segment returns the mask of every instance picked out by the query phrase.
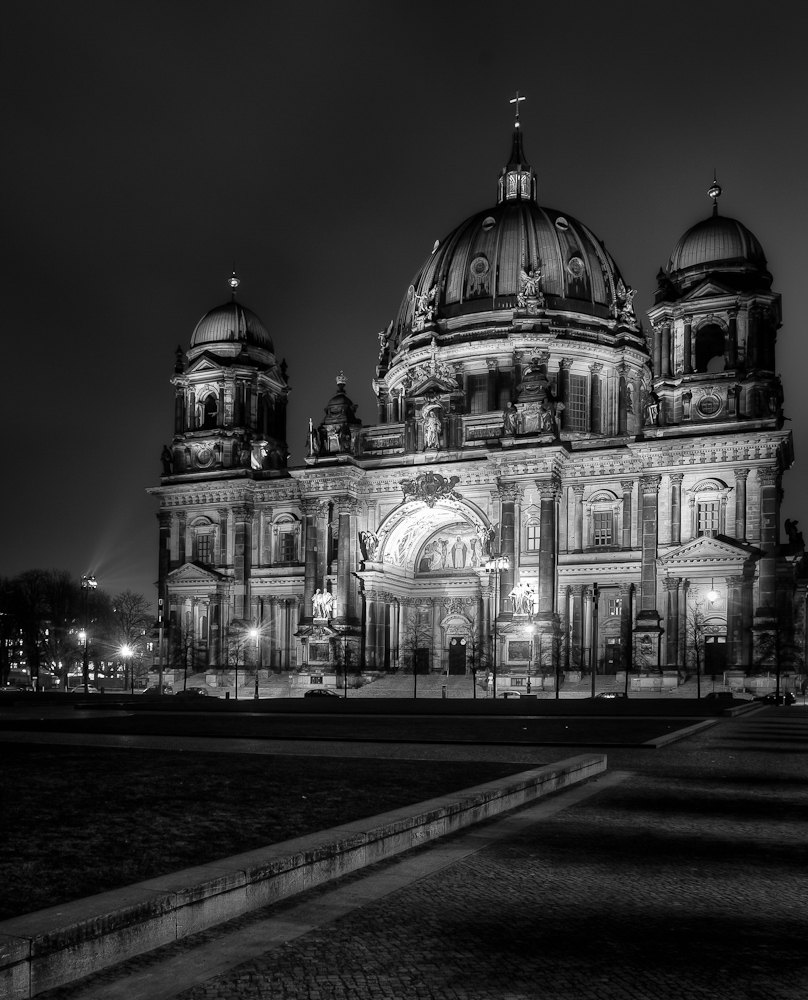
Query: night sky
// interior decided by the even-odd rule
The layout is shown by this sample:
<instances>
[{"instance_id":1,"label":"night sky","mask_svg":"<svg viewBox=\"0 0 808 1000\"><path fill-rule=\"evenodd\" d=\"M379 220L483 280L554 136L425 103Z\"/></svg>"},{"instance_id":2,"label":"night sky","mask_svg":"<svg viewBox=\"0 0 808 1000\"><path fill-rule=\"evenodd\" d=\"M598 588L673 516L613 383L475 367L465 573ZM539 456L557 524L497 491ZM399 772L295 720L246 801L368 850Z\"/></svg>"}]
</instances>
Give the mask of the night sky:
<instances>
[{"instance_id":1,"label":"night sky","mask_svg":"<svg viewBox=\"0 0 808 1000\"><path fill-rule=\"evenodd\" d=\"M435 243L471 214L495 203L497 174L508 158L513 118L508 100L520 90L526 156L539 177L539 203L582 220L604 241L636 295L638 316L651 305L656 273L686 229L709 214L713 168L724 190L719 211L744 222L761 241L785 307L777 354L798 462L785 479L784 517L808 518L803 496L808 488L808 392L805 387L806 156L806 62L791 3L726 2L545 4L332 2L25 2L5 10L2 40L4 220L3 480L0 576L40 567L95 574L104 590L132 589L156 599L158 503L144 491L159 483L161 448L173 435L173 355L205 312L229 299L227 279L234 265L242 281L238 298L265 322L291 381L288 431L292 465L301 465L308 417L319 423L341 367L364 423L376 422L371 382L378 351L377 334L393 317L413 275Z\"/></svg>"}]
</instances>

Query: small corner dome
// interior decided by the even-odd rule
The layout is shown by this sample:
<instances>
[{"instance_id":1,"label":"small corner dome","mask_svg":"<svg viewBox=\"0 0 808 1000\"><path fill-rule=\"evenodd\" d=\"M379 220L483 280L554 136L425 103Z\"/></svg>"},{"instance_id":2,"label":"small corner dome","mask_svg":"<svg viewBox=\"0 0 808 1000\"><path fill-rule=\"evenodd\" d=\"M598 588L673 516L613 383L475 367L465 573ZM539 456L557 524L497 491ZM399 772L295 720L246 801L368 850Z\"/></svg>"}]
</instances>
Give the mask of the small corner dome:
<instances>
[{"instance_id":1,"label":"small corner dome","mask_svg":"<svg viewBox=\"0 0 808 1000\"><path fill-rule=\"evenodd\" d=\"M267 329L255 313L235 301L230 301L206 313L196 325L191 338L191 348L226 343L241 343L273 352L273 344Z\"/></svg>"},{"instance_id":2,"label":"small corner dome","mask_svg":"<svg viewBox=\"0 0 808 1000\"><path fill-rule=\"evenodd\" d=\"M670 258L668 270L672 277L676 274L685 277L689 275L697 276L710 271L754 271L766 273L766 259L760 242L743 224L729 217L713 214L687 231L678 242Z\"/></svg>"}]
</instances>

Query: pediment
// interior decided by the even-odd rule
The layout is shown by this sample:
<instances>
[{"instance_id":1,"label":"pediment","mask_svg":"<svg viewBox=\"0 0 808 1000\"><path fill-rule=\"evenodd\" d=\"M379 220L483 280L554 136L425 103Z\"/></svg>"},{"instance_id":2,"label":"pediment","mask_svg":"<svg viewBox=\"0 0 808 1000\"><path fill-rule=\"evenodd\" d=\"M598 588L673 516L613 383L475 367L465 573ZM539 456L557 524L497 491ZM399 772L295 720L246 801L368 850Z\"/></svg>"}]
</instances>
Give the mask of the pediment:
<instances>
[{"instance_id":1,"label":"pediment","mask_svg":"<svg viewBox=\"0 0 808 1000\"><path fill-rule=\"evenodd\" d=\"M715 537L702 536L688 542L659 558L658 564L669 572L685 569L695 570L700 568L723 572L739 573L752 554L748 548L724 539Z\"/></svg>"},{"instance_id":2,"label":"pediment","mask_svg":"<svg viewBox=\"0 0 808 1000\"><path fill-rule=\"evenodd\" d=\"M187 561L181 566L167 574L166 581L167 585L178 584L216 584L226 579L222 574Z\"/></svg>"},{"instance_id":3,"label":"pediment","mask_svg":"<svg viewBox=\"0 0 808 1000\"><path fill-rule=\"evenodd\" d=\"M186 370L186 374L194 373L195 374L206 371L215 372L220 372L224 367L228 367L227 363L228 359L217 358L216 356L205 353L197 358L189 364Z\"/></svg>"},{"instance_id":4,"label":"pediment","mask_svg":"<svg viewBox=\"0 0 808 1000\"><path fill-rule=\"evenodd\" d=\"M414 383L407 394L409 398L415 398L431 394L436 394L443 395L447 393L456 393L460 391L456 379L445 379L435 376L430 376L419 383Z\"/></svg>"},{"instance_id":5,"label":"pediment","mask_svg":"<svg viewBox=\"0 0 808 1000\"><path fill-rule=\"evenodd\" d=\"M727 286L712 279L708 279L703 282L692 289L683 297L682 301L695 300L714 297L723 297L729 295L736 295L737 291Z\"/></svg>"}]
</instances>

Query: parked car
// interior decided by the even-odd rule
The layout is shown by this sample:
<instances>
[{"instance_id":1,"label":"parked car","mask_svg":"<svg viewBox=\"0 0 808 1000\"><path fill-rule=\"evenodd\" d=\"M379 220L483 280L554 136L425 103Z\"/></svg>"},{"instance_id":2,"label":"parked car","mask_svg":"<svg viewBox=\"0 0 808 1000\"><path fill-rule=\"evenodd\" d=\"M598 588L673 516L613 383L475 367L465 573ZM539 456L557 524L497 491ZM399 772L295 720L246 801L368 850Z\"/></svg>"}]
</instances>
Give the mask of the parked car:
<instances>
[{"instance_id":1,"label":"parked car","mask_svg":"<svg viewBox=\"0 0 808 1000\"><path fill-rule=\"evenodd\" d=\"M704 695L704 700L713 700L730 701L735 700L735 695L733 692L721 691L717 692L713 691Z\"/></svg>"},{"instance_id":2,"label":"parked car","mask_svg":"<svg viewBox=\"0 0 808 1000\"><path fill-rule=\"evenodd\" d=\"M197 686L192 686L182 690L180 690L175 693L175 697L188 697L209 696L209 692L206 688Z\"/></svg>"},{"instance_id":3,"label":"parked car","mask_svg":"<svg viewBox=\"0 0 808 1000\"><path fill-rule=\"evenodd\" d=\"M98 688L93 685L87 685L86 691L84 685L79 685L70 689L70 693L83 695L84 694L101 694L102 692Z\"/></svg>"},{"instance_id":4,"label":"parked car","mask_svg":"<svg viewBox=\"0 0 808 1000\"><path fill-rule=\"evenodd\" d=\"M771 704L786 705L793 705L796 701L796 695L791 691L786 691L784 694L776 695L776 693L772 692L756 697L755 701Z\"/></svg>"},{"instance_id":5,"label":"parked car","mask_svg":"<svg viewBox=\"0 0 808 1000\"><path fill-rule=\"evenodd\" d=\"M303 697L320 697L324 696L329 697L336 697L338 698L342 697L339 693L332 689L326 688L316 688L305 691Z\"/></svg>"},{"instance_id":6,"label":"parked car","mask_svg":"<svg viewBox=\"0 0 808 1000\"><path fill-rule=\"evenodd\" d=\"M613 690L609 691L600 692L594 697L602 699L609 699L626 698L627 696L626 691L620 691Z\"/></svg>"},{"instance_id":7,"label":"parked car","mask_svg":"<svg viewBox=\"0 0 808 1000\"><path fill-rule=\"evenodd\" d=\"M160 685L150 685L141 693L146 696L173 695L173 686L164 682L161 689Z\"/></svg>"},{"instance_id":8,"label":"parked car","mask_svg":"<svg viewBox=\"0 0 808 1000\"><path fill-rule=\"evenodd\" d=\"M23 693L34 693L35 690L33 686L29 684L9 684L0 687L0 693L15 694L22 692Z\"/></svg>"},{"instance_id":9,"label":"parked car","mask_svg":"<svg viewBox=\"0 0 808 1000\"><path fill-rule=\"evenodd\" d=\"M502 693L502 698L507 699L520 698L522 694L518 691L514 690L509 690Z\"/></svg>"}]
</instances>

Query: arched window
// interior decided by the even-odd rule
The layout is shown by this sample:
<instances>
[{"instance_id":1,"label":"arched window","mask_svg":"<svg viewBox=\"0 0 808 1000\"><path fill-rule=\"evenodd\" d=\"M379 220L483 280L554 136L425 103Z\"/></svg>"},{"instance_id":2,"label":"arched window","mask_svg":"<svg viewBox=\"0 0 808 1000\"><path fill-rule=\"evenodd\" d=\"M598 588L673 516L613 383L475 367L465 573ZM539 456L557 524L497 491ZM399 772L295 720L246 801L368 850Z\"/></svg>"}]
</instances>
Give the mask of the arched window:
<instances>
[{"instance_id":1,"label":"arched window","mask_svg":"<svg viewBox=\"0 0 808 1000\"><path fill-rule=\"evenodd\" d=\"M539 551L540 545L540 522L538 517L530 517L527 521L525 527L525 547L526 551L531 552Z\"/></svg>"},{"instance_id":2,"label":"arched window","mask_svg":"<svg viewBox=\"0 0 808 1000\"><path fill-rule=\"evenodd\" d=\"M619 517L622 507L622 503L615 494L608 490L600 490L592 495L586 502L588 548L608 548L617 546L619 542L618 529Z\"/></svg>"},{"instance_id":3,"label":"arched window","mask_svg":"<svg viewBox=\"0 0 808 1000\"><path fill-rule=\"evenodd\" d=\"M706 324L697 330L695 340L695 372L719 372L724 370L725 364L724 354L725 348L725 337L723 329L715 324Z\"/></svg>"},{"instance_id":4,"label":"arched window","mask_svg":"<svg viewBox=\"0 0 808 1000\"><path fill-rule=\"evenodd\" d=\"M192 560L201 566L212 566L215 562L215 540L216 526L206 518L200 518L190 525L192 537Z\"/></svg>"},{"instance_id":5,"label":"arched window","mask_svg":"<svg viewBox=\"0 0 808 1000\"><path fill-rule=\"evenodd\" d=\"M727 498L729 494L729 487L721 481L716 479L700 481L693 489L688 491L690 499L691 511L692 537L704 536L711 537L724 533Z\"/></svg>"},{"instance_id":6,"label":"arched window","mask_svg":"<svg viewBox=\"0 0 808 1000\"><path fill-rule=\"evenodd\" d=\"M300 522L288 515L284 515L275 522L272 527L274 546L274 563L295 563L299 562L300 540Z\"/></svg>"},{"instance_id":7,"label":"arched window","mask_svg":"<svg viewBox=\"0 0 808 1000\"><path fill-rule=\"evenodd\" d=\"M214 429L217 425L217 396L212 392L206 396L202 402L202 429Z\"/></svg>"}]
</instances>

